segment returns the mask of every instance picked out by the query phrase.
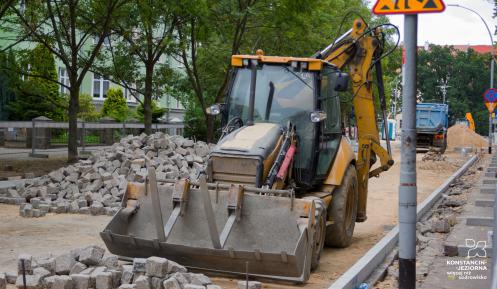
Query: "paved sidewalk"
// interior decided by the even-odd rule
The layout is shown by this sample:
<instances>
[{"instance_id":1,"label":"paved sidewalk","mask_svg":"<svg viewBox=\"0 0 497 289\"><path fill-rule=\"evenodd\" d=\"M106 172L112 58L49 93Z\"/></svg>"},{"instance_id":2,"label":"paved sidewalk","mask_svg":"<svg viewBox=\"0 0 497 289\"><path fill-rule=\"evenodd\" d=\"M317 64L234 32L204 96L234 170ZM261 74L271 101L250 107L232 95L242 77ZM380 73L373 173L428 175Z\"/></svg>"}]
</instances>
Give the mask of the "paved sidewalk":
<instances>
[{"instance_id":1,"label":"paved sidewalk","mask_svg":"<svg viewBox=\"0 0 497 289\"><path fill-rule=\"evenodd\" d=\"M18 184L24 184L25 180L23 179L19 179L21 180L14 180L4 181L0 181L0 189L6 188L10 188L14 187Z\"/></svg>"},{"instance_id":2,"label":"paved sidewalk","mask_svg":"<svg viewBox=\"0 0 497 289\"><path fill-rule=\"evenodd\" d=\"M27 148L10 148L0 147L0 159L28 159L32 158L28 155L31 153L31 149ZM67 147L62 147L60 148L48 149L42 150L40 149L36 150L36 154L45 154L51 157L62 157L67 156ZM91 147L86 147L84 151L95 151L110 147L108 146L93 146ZM77 148L80 153L82 152L82 148Z\"/></svg>"},{"instance_id":3,"label":"paved sidewalk","mask_svg":"<svg viewBox=\"0 0 497 289\"><path fill-rule=\"evenodd\" d=\"M490 288L492 264L492 247L490 235L493 229L493 208L496 192L497 156L494 155L482 174L479 183L470 193L460 215L457 218L457 223L452 229L443 243L444 256L437 255L430 264L427 276L422 282L420 289L456 289L479 288Z\"/></svg>"}]
</instances>

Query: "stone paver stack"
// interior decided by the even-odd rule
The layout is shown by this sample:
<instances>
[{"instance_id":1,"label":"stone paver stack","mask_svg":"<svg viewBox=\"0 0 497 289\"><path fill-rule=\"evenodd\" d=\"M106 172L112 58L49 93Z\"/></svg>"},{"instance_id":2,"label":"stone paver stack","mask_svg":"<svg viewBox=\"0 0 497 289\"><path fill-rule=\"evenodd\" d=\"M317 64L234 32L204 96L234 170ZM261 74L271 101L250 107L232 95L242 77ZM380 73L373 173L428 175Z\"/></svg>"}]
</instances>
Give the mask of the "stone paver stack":
<instances>
[{"instance_id":1,"label":"stone paver stack","mask_svg":"<svg viewBox=\"0 0 497 289\"><path fill-rule=\"evenodd\" d=\"M5 289L7 283L13 284L20 289L24 289L23 270L25 274L26 289L114 289L118 288L123 289L220 289L220 287L212 284L211 280L206 275L188 272L186 268L179 264L165 258L151 257L146 259L135 258L132 263L121 264L117 257L112 255L105 256L105 250L97 246L91 246L76 250L54 257L35 258L29 255L23 254L18 257L18 273L0 273L0 289ZM252 288L261 288L258 281L259 287L249 287Z\"/></svg>"},{"instance_id":2,"label":"stone paver stack","mask_svg":"<svg viewBox=\"0 0 497 289\"><path fill-rule=\"evenodd\" d=\"M156 170L158 179L196 178L199 171L203 170L210 148L206 143L193 141L179 136L171 136L161 133L156 133L152 135L127 136L109 148L95 152L90 158L57 170L39 178L27 180L22 184L9 188L0 188L0 202L15 204L21 204L20 215L24 217L40 217L50 212L57 213L76 213L98 215L113 215L118 209L128 181L139 182L144 182L147 175L147 166L153 166Z\"/></svg>"}]
</instances>

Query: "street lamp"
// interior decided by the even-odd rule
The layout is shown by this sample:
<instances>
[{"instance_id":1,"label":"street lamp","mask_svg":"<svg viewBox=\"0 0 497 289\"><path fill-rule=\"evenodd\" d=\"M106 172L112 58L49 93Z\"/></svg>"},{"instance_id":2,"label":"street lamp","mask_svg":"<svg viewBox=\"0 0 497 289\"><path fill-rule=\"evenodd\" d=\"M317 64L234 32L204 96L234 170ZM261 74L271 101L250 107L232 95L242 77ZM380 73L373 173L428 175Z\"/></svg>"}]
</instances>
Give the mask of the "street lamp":
<instances>
[{"instance_id":1,"label":"street lamp","mask_svg":"<svg viewBox=\"0 0 497 289\"><path fill-rule=\"evenodd\" d=\"M439 81L440 85L436 86L439 87L441 89L443 96L443 104L447 103L446 102L447 89L451 87L452 86L448 85L448 81L446 78L445 80L441 80Z\"/></svg>"},{"instance_id":2,"label":"street lamp","mask_svg":"<svg viewBox=\"0 0 497 289\"><path fill-rule=\"evenodd\" d=\"M492 33L488 25L481 15L476 11L470 8L457 4L449 4L446 6L452 7L456 7L464 9L469 11L475 14L481 19L485 26L489 35L491 43L492 51L492 56L490 72L490 88L494 88L494 70L495 52L493 46L494 48L494 41ZM493 114L489 113L489 154L493 153L492 152L492 134L493 120L492 115Z\"/></svg>"}]
</instances>

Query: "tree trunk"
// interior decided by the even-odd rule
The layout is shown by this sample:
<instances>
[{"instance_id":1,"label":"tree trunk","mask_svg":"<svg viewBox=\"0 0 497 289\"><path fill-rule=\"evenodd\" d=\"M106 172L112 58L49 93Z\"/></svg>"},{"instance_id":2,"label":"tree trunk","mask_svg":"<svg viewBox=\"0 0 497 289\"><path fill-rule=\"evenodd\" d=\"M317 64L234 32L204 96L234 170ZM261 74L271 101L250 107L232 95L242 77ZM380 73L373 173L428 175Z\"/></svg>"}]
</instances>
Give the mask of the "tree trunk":
<instances>
[{"instance_id":1,"label":"tree trunk","mask_svg":"<svg viewBox=\"0 0 497 289\"><path fill-rule=\"evenodd\" d=\"M153 90L152 92L153 76L153 65L152 67L146 66L145 84L144 99L143 103L144 113L144 119L145 133L149 136L152 132L152 96Z\"/></svg>"},{"instance_id":2,"label":"tree trunk","mask_svg":"<svg viewBox=\"0 0 497 289\"><path fill-rule=\"evenodd\" d=\"M204 112L204 113L206 120L207 128L206 139L207 143L213 143L214 141L214 120L215 120L213 116L209 115Z\"/></svg>"},{"instance_id":3,"label":"tree trunk","mask_svg":"<svg viewBox=\"0 0 497 289\"><path fill-rule=\"evenodd\" d=\"M78 135L77 120L77 116L79 108L79 88L75 88L71 86L70 94L69 107L68 112L69 110L69 120L68 143L68 163L75 163L78 159Z\"/></svg>"}]
</instances>

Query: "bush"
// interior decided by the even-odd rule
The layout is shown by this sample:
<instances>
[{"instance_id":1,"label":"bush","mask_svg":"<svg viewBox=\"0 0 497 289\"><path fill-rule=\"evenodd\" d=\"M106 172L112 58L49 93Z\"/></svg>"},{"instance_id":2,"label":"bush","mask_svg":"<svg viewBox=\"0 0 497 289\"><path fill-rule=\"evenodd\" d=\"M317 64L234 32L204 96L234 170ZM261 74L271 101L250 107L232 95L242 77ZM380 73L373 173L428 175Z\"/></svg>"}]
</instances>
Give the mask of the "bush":
<instances>
[{"instance_id":1,"label":"bush","mask_svg":"<svg viewBox=\"0 0 497 289\"><path fill-rule=\"evenodd\" d=\"M119 88L110 88L107 93L107 97L104 102L102 110L102 115L110 117L120 122L124 122L128 118L129 110L126 100L121 89Z\"/></svg>"},{"instance_id":2,"label":"bush","mask_svg":"<svg viewBox=\"0 0 497 289\"><path fill-rule=\"evenodd\" d=\"M152 100L151 106L152 110L152 123L157 123L159 119L160 118L166 113L168 109L166 108L159 107L156 101ZM137 108L136 111L136 117L139 121L144 122L144 108L142 103L140 103Z\"/></svg>"},{"instance_id":3,"label":"bush","mask_svg":"<svg viewBox=\"0 0 497 289\"><path fill-rule=\"evenodd\" d=\"M96 121L100 118L100 114L97 110L93 102L93 100L91 96L87 94L80 94L79 99L79 107L78 118L80 118L84 120L85 121Z\"/></svg>"}]
</instances>

